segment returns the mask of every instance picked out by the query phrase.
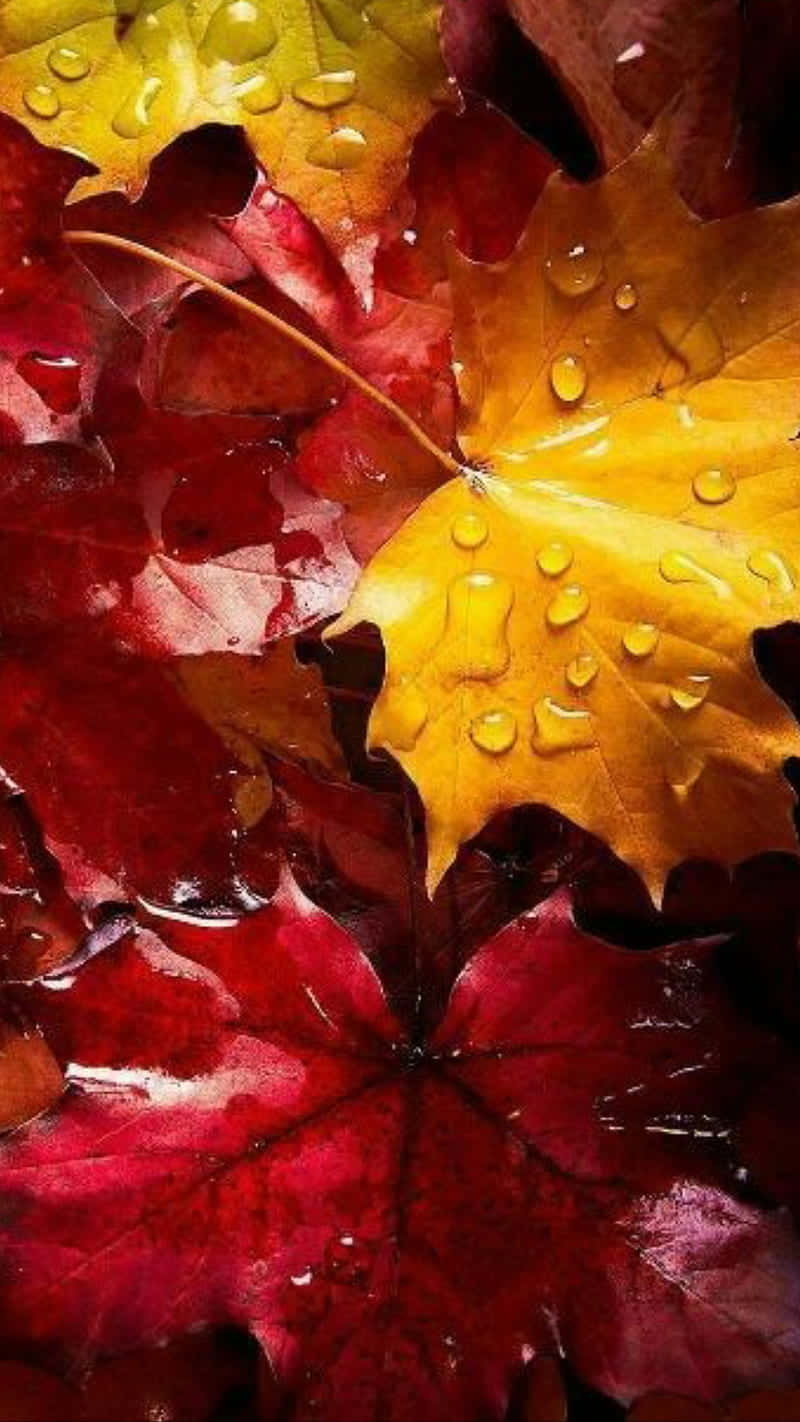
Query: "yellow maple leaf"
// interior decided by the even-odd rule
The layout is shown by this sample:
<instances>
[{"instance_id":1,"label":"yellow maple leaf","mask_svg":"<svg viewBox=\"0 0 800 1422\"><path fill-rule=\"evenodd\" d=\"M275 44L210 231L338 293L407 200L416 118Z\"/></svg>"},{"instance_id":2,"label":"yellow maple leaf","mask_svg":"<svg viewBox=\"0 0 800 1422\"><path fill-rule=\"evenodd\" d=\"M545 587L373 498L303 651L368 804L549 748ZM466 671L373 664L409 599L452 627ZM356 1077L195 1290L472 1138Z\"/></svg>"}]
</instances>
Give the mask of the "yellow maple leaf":
<instances>
[{"instance_id":1,"label":"yellow maple leaf","mask_svg":"<svg viewBox=\"0 0 800 1422\"><path fill-rule=\"evenodd\" d=\"M371 719L370 743L388 747L418 785L428 816L430 884L435 885L458 849L496 811L525 802L544 802L600 836L641 873L657 899L669 867L691 855L734 861L759 850L794 847L791 792L780 767L800 746L795 722L760 678L752 655L752 632L798 615L800 455L794 442L800 424L800 205L795 201L710 225L695 219L675 193L657 142L651 139L624 166L584 189L558 175L546 187L515 254L504 264L486 267L454 256L455 355L463 406L461 444L474 472L437 490L371 561L334 633L366 620L379 625L387 652L387 677Z\"/></svg>"},{"instance_id":2,"label":"yellow maple leaf","mask_svg":"<svg viewBox=\"0 0 800 1422\"><path fill-rule=\"evenodd\" d=\"M412 137L432 112L431 103L446 80L438 43L438 4L430 0L147 0L0 0L0 107L25 123L40 141L76 152L95 164L98 174L80 180L73 197L118 188L134 198L142 190L152 158L179 134L204 123L241 124L274 185L291 196L339 248L358 254L402 175Z\"/></svg>"}]
</instances>

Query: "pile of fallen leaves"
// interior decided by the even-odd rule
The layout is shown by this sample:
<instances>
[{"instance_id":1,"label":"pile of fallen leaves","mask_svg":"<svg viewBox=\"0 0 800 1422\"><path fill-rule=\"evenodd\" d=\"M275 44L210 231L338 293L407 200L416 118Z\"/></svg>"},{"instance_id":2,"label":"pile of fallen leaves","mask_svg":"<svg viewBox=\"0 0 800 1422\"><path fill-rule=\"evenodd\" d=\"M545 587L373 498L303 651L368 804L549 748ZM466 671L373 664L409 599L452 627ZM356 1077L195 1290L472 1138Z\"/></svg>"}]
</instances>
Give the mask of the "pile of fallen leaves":
<instances>
[{"instance_id":1,"label":"pile of fallen leaves","mask_svg":"<svg viewBox=\"0 0 800 1422\"><path fill-rule=\"evenodd\" d=\"M797 1140L800 888L791 761L800 749L800 292L800 22L792 4L722 0L327 0L0 0L0 1218L0 1419L10 1422L632 1422L789 1422L800 1417L800 1156Z\"/></svg>"}]
</instances>

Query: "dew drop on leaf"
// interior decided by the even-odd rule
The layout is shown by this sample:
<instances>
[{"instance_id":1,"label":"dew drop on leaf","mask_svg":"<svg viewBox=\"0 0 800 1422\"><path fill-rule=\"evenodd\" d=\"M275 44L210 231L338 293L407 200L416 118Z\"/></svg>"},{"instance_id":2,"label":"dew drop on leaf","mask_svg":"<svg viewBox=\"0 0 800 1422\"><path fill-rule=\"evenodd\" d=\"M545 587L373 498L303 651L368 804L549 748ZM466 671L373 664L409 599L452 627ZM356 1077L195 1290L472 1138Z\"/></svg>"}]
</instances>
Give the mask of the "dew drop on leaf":
<instances>
[{"instance_id":1,"label":"dew drop on leaf","mask_svg":"<svg viewBox=\"0 0 800 1422\"><path fill-rule=\"evenodd\" d=\"M87 76L91 67L88 57L80 50L73 46L67 45L59 45L50 51L47 62L51 70L57 77L66 81L77 81Z\"/></svg>"},{"instance_id":2,"label":"dew drop on leaf","mask_svg":"<svg viewBox=\"0 0 800 1422\"><path fill-rule=\"evenodd\" d=\"M39 83L26 89L23 95L25 106L34 116L44 119L54 119L59 113L61 109L60 101L56 92L51 86Z\"/></svg>"},{"instance_id":3,"label":"dew drop on leaf","mask_svg":"<svg viewBox=\"0 0 800 1422\"><path fill-rule=\"evenodd\" d=\"M566 353L555 357L550 366L550 381L553 392L563 403L572 404L580 400L585 393L587 385L587 374L585 362L577 355Z\"/></svg>"},{"instance_id":4,"label":"dew drop on leaf","mask_svg":"<svg viewBox=\"0 0 800 1422\"><path fill-rule=\"evenodd\" d=\"M597 287L604 278L604 267L602 255L581 243L550 256L545 263L546 273L552 285L563 295L573 297L585 295Z\"/></svg>"},{"instance_id":5,"label":"dew drop on leaf","mask_svg":"<svg viewBox=\"0 0 800 1422\"><path fill-rule=\"evenodd\" d=\"M451 525L451 536L453 541L459 548L467 550L482 546L488 536L488 529L483 519L477 514L468 512L457 517Z\"/></svg>"},{"instance_id":6,"label":"dew drop on leaf","mask_svg":"<svg viewBox=\"0 0 800 1422\"><path fill-rule=\"evenodd\" d=\"M536 561L540 571L549 577L558 577L571 566L574 554L568 544L560 541L552 541L540 549L536 556Z\"/></svg>"},{"instance_id":7,"label":"dew drop on leaf","mask_svg":"<svg viewBox=\"0 0 800 1422\"><path fill-rule=\"evenodd\" d=\"M719 504L729 501L733 496L736 490L736 482L732 475L725 470L711 468L702 471L695 475L692 485L693 491L697 499L708 504Z\"/></svg>"},{"instance_id":8,"label":"dew drop on leaf","mask_svg":"<svg viewBox=\"0 0 800 1422\"><path fill-rule=\"evenodd\" d=\"M784 557L775 551L763 549L754 551L747 560L747 566L750 572L767 582L773 591L783 594L791 594L796 588L796 577L794 569Z\"/></svg>"},{"instance_id":9,"label":"dew drop on leaf","mask_svg":"<svg viewBox=\"0 0 800 1422\"><path fill-rule=\"evenodd\" d=\"M565 669L565 676L568 683L574 690L582 690L588 687L595 679L600 668L596 658L591 653L580 653L569 662Z\"/></svg>"},{"instance_id":10,"label":"dew drop on leaf","mask_svg":"<svg viewBox=\"0 0 800 1422\"><path fill-rule=\"evenodd\" d=\"M307 152L308 161L321 168L333 170L347 170L357 167L362 161L365 155L367 144L366 137L358 130L351 127L342 127L312 143Z\"/></svg>"},{"instance_id":11,"label":"dew drop on leaf","mask_svg":"<svg viewBox=\"0 0 800 1422\"><path fill-rule=\"evenodd\" d=\"M499 755L508 751L514 745L517 735L517 722L513 714L504 709L489 710L474 718L470 726L470 738L478 748L490 754Z\"/></svg>"},{"instance_id":12,"label":"dew drop on leaf","mask_svg":"<svg viewBox=\"0 0 800 1422\"><path fill-rule=\"evenodd\" d=\"M636 659L643 659L652 654L658 644L660 637L660 630L656 625L648 622L636 622L628 625L624 631L621 639L624 650L632 657Z\"/></svg>"},{"instance_id":13,"label":"dew drop on leaf","mask_svg":"<svg viewBox=\"0 0 800 1422\"><path fill-rule=\"evenodd\" d=\"M155 74L146 77L128 94L112 120L112 128L119 137L134 139L141 137L149 128L151 109L162 87L162 79Z\"/></svg>"},{"instance_id":14,"label":"dew drop on leaf","mask_svg":"<svg viewBox=\"0 0 800 1422\"><path fill-rule=\"evenodd\" d=\"M514 597L514 588L505 576L479 570L475 570L455 580L448 589L445 636L439 659L442 670L454 680L469 679L488 680L503 673L509 665L510 655L506 629Z\"/></svg>"},{"instance_id":15,"label":"dew drop on leaf","mask_svg":"<svg viewBox=\"0 0 800 1422\"><path fill-rule=\"evenodd\" d=\"M295 82L292 91L294 98L311 108L323 110L330 110L348 102L356 92L356 75L352 69L336 72L326 72Z\"/></svg>"},{"instance_id":16,"label":"dew drop on leaf","mask_svg":"<svg viewBox=\"0 0 800 1422\"><path fill-rule=\"evenodd\" d=\"M574 584L560 589L551 600L547 607L545 616L548 623L552 628L561 628L569 625L581 619L587 613L590 602L589 595L580 585Z\"/></svg>"},{"instance_id":17,"label":"dew drop on leaf","mask_svg":"<svg viewBox=\"0 0 800 1422\"><path fill-rule=\"evenodd\" d=\"M666 782L680 800L685 799L698 781L704 769L704 761L697 756L678 747L669 753L665 765L665 774Z\"/></svg>"},{"instance_id":18,"label":"dew drop on leaf","mask_svg":"<svg viewBox=\"0 0 800 1422\"><path fill-rule=\"evenodd\" d=\"M363 38L367 23L361 10L352 8L345 0L316 0L316 6L324 18L333 36L344 44L355 45Z\"/></svg>"},{"instance_id":19,"label":"dew drop on leaf","mask_svg":"<svg viewBox=\"0 0 800 1422\"><path fill-rule=\"evenodd\" d=\"M621 312L627 312L634 309L638 303L638 293L636 287L630 282L624 282L617 287L614 293L614 304L617 310Z\"/></svg>"},{"instance_id":20,"label":"dew drop on leaf","mask_svg":"<svg viewBox=\"0 0 800 1422\"><path fill-rule=\"evenodd\" d=\"M534 729L532 744L535 751L543 755L590 747L595 743L593 720L588 711L565 707L550 697L543 697L534 705Z\"/></svg>"},{"instance_id":21,"label":"dew drop on leaf","mask_svg":"<svg viewBox=\"0 0 800 1422\"><path fill-rule=\"evenodd\" d=\"M705 584L720 592L728 590L724 581L698 563L689 555L677 550L669 550L661 556L659 564L660 573L666 581L677 584L684 583Z\"/></svg>"},{"instance_id":22,"label":"dew drop on leaf","mask_svg":"<svg viewBox=\"0 0 800 1422\"><path fill-rule=\"evenodd\" d=\"M674 707L683 712L689 712L697 709L704 703L710 690L711 678L704 674L695 674L684 677L679 685L670 688L670 699Z\"/></svg>"},{"instance_id":23,"label":"dew drop on leaf","mask_svg":"<svg viewBox=\"0 0 800 1422\"><path fill-rule=\"evenodd\" d=\"M269 53L277 42L278 36L274 23L263 5L253 0L226 0L212 15L199 49L200 56L206 63L223 62L238 65L255 60Z\"/></svg>"},{"instance_id":24,"label":"dew drop on leaf","mask_svg":"<svg viewBox=\"0 0 800 1422\"><path fill-rule=\"evenodd\" d=\"M245 111L254 116L273 110L281 103L282 91L277 81L271 73L267 72L243 80L232 89L233 96Z\"/></svg>"}]
</instances>

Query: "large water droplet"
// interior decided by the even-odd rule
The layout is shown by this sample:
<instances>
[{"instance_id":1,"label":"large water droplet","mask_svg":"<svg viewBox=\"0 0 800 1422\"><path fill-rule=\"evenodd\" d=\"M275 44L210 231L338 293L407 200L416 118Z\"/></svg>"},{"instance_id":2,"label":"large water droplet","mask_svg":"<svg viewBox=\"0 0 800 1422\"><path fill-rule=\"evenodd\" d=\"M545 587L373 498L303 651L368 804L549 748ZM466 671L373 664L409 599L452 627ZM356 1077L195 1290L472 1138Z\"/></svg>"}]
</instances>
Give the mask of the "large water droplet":
<instances>
[{"instance_id":1,"label":"large water droplet","mask_svg":"<svg viewBox=\"0 0 800 1422\"><path fill-rule=\"evenodd\" d=\"M623 632L621 640L624 650L632 657L636 659L643 659L652 654L658 644L660 637L660 630L656 625L648 622L636 622L628 625Z\"/></svg>"},{"instance_id":2,"label":"large water droplet","mask_svg":"<svg viewBox=\"0 0 800 1422\"><path fill-rule=\"evenodd\" d=\"M66 81L77 81L87 76L91 67L89 59L82 50L70 45L58 45L48 53L48 66L57 77Z\"/></svg>"},{"instance_id":3,"label":"large water droplet","mask_svg":"<svg viewBox=\"0 0 800 1422\"><path fill-rule=\"evenodd\" d=\"M773 550L762 549L754 551L748 558L747 563L748 570L769 584L771 591L783 595L788 595L795 591L796 583L796 574L791 564L780 554Z\"/></svg>"},{"instance_id":4,"label":"large water droplet","mask_svg":"<svg viewBox=\"0 0 800 1422\"><path fill-rule=\"evenodd\" d=\"M636 307L638 303L638 293L636 287L630 282L624 282L617 287L614 294L614 304L617 310L621 312L626 312L630 311Z\"/></svg>"},{"instance_id":5,"label":"large water droplet","mask_svg":"<svg viewBox=\"0 0 800 1422\"><path fill-rule=\"evenodd\" d=\"M688 712L696 710L704 703L710 690L711 678L705 674L693 674L682 678L681 683L677 686L670 688L670 699L673 705L682 712Z\"/></svg>"},{"instance_id":6,"label":"large water droplet","mask_svg":"<svg viewBox=\"0 0 800 1422\"><path fill-rule=\"evenodd\" d=\"M660 573L666 581L677 584L684 583L694 583L708 586L716 592L721 594L729 592L728 586L723 580L701 565L691 556L677 550L669 550L661 556L659 564Z\"/></svg>"},{"instance_id":7,"label":"large water droplet","mask_svg":"<svg viewBox=\"0 0 800 1422\"><path fill-rule=\"evenodd\" d=\"M532 742L534 750L543 755L591 747L595 742L592 717L588 711L564 707L550 697L543 697L534 705L534 731Z\"/></svg>"},{"instance_id":8,"label":"large water droplet","mask_svg":"<svg viewBox=\"0 0 800 1422\"><path fill-rule=\"evenodd\" d=\"M360 131L351 127L341 127L312 143L307 152L308 161L321 168L335 170L348 170L356 167L363 161L367 146L366 138Z\"/></svg>"},{"instance_id":9,"label":"large water droplet","mask_svg":"<svg viewBox=\"0 0 800 1422\"><path fill-rule=\"evenodd\" d=\"M43 119L54 119L59 113L61 109L60 101L57 93L50 85L40 83L30 87L24 91L23 98L25 105L33 116Z\"/></svg>"},{"instance_id":10,"label":"large water droplet","mask_svg":"<svg viewBox=\"0 0 800 1422\"><path fill-rule=\"evenodd\" d=\"M493 755L500 755L511 749L517 738L517 722L513 714L504 709L494 709L481 714L472 720L469 731L473 743L482 750Z\"/></svg>"},{"instance_id":11,"label":"large water droplet","mask_svg":"<svg viewBox=\"0 0 800 1422\"><path fill-rule=\"evenodd\" d=\"M330 110L348 102L355 94L357 85L355 72L351 69L335 72L324 72L296 82L292 90L294 98L313 109Z\"/></svg>"},{"instance_id":12,"label":"large water droplet","mask_svg":"<svg viewBox=\"0 0 800 1422\"><path fill-rule=\"evenodd\" d=\"M464 679L489 680L502 674L509 666L510 652L507 637L507 624L514 598L513 586L505 576L475 570L453 581L448 590L447 613L445 636L438 655L440 666L447 677L456 681Z\"/></svg>"},{"instance_id":13,"label":"large water droplet","mask_svg":"<svg viewBox=\"0 0 800 1422\"><path fill-rule=\"evenodd\" d=\"M686 799L693 788L697 783L704 769L704 761L692 753L677 747L668 752L665 764L665 780L680 801Z\"/></svg>"},{"instance_id":14,"label":"large water droplet","mask_svg":"<svg viewBox=\"0 0 800 1422\"><path fill-rule=\"evenodd\" d=\"M710 468L697 473L694 478L692 484L693 491L697 499L708 504L719 504L729 501L733 496L736 490L736 483L734 477L727 471L715 468Z\"/></svg>"},{"instance_id":15,"label":"large water droplet","mask_svg":"<svg viewBox=\"0 0 800 1422\"><path fill-rule=\"evenodd\" d=\"M549 257L545 263L546 274L554 287L563 295L574 297L585 295L597 287L604 279L604 266L602 254L582 244L578 243Z\"/></svg>"},{"instance_id":16,"label":"large water droplet","mask_svg":"<svg viewBox=\"0 0 800 1422\"><path fill-rule=\"evenodd\" d=\"M465 550L471 550L482 546L488 536L488 529L486 523L478 514L468 512L457 517L451 525L451 537L456 546Z\"/></svg>"},{"instance_id":17,"label":"large water droplet","mask_svg":"<svg viewBox=\"0 0 800 1422\"><path fill-rule=\"evenodd\" d=\"M540 549L536 556L536 561L540 571L549 577L557 577L564 573L571 565L573 561L573 552L569 545L561 541L552 541Z\"/></svg>"},{"instance_id":18,"label":"large water droplet","mask_svg":"<svg viewBox=\"0 0 800 1422\"><path fill-rule=\"evenodd\" d=\"M350 46L358 44L364 36L368 26L364 15L360 9L354 9L344 0L315 0L316 7L321 13L335 38Z\"/></svg>"},{"instance_id":19,"label":"large water droplet","mask_svg":"<svg viewBox=\"0 0 800 1422\"><path fill-rule=\"evenodd\" d=\"M585 362L580 356L565 352L553 359L550 368L550 384L555 395L565 404L573 404L580 400L585 393L587 385L587 374Z\"/></svg>"},{"instance_id":20,"label":"large water droplet","mask_svg":"<svg viewBox=\"0 0 800 1422\"><path fill-rule=\"evenodd\" d=\"M238 65L250 62L269 53L277 43L278 35L273 21L265 6L252 0L226 0L212 15L199 49L200 56L205 63L223 62Z\"/></svg>"},{"instance_id":21,"label":"large water droplet","mask_svg":"<svg viewBox=\"0 0 800 1422\"><path fill-rule=\"evenodd\" d=\"M545 615L548 623L552 628L560 629L578 621L587 613L590 602L587 592L580 585L569 585L560 589L551 600L547 606Z\"/></svg>"},{"instance_id":22,"label":"large water droplet","mask_svg":"<svg viewBox=\"0 0 800 1422\"><path fill-rule=\"evenodd\" d=\"M33 351L25 354L18 359L16 367L18 373L52 411L59 414L68 414L77 409L80 403L81 365L74 359L67 356L51 356Z\"/></svg>"},{"instance_id":23,"label":"large water droplet","mask_svg":"<svg viewBox=\"0 0 800 1422\"><path fill-rule=\"evenodd\" d=\"M234 86L232 92L234 98L246 112L255 115L271 111L281 103L282 92L279 84L271 72L263 72L241 81ZM227 95L222 101L226 101Z\"/></svg>"},{"instance_id":24,"label":"large water droplet","mask_svg":"<svg viewBox=\"0 0 800 1422\"><path fill-rule=\"evenodd\" d=\"M146 77L128 94L112 120L112 128L118 136L130 139L137 139L145 133L150 123L150 111L162 87L162 79L154 74Z\"/></svg>"},{"instance_id":25,"label":"large water droplet","mask_svg":"<svg viewBox=\"0 0 800 1422\"><path fill-rule=\"evenodd\" d=\"M582 690L588 687L596 678L599 668L598 660L591 653L580 653L570 661L565 669L565 676L568 683L574 690Z\"/></svg>"},{"instance_id":26,"label":"large water droplet","mask_svg":"<svg viewBox=\"0 0 800 1422\"><path fill-rule=\"evenodd\" d=\"M428 718L428 703L423 691L407 679L401 679L388 687L388 693L381 706L379 725L381 738L398 750L409 751L413 749Z\"/></svg>"}]
</instances>

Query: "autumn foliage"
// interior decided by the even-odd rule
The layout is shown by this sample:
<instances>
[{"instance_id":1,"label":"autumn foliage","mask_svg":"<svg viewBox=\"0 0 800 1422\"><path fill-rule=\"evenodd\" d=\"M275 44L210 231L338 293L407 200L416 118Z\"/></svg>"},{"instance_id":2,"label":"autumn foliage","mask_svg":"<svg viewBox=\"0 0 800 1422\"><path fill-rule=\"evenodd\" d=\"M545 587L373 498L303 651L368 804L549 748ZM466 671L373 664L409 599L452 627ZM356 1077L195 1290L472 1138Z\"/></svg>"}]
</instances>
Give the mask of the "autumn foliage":
<instances>
[{"instance_id":1,"label":"autumn foliage","mask_svg":"<svg viewBox=\"0 0 800 1422\"><path fill-rule=\"evenodd\" d=\"M0 0L0 1317L0 1422L741 1422L800 1418L800 1186L795 1107L800 1082L795 760L800 750L800 172L796 102L800 33L792 5L580 0Z\"/></svg>"}]
</instances>

